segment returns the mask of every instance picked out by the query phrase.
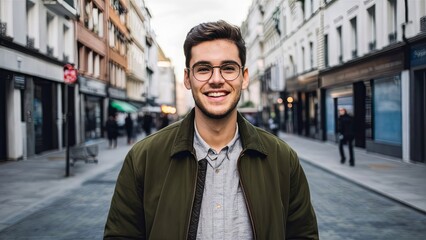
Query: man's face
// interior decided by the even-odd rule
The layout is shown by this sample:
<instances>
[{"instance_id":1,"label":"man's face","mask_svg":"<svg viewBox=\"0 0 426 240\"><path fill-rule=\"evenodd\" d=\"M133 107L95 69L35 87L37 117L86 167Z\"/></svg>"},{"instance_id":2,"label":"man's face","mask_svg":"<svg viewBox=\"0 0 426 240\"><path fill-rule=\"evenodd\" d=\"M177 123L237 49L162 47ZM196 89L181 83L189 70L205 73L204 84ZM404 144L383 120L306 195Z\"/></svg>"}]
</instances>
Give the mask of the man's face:
<instances>
[{"instance_id":1,"label":"man's face","mask_svg":"<svg viewBox=\"0 0 426 240\"><path fill-rule=\"evenodd\" d=\"M187 89L191 89L196 106L205 116L216 119L220 119L230 115L235 110L241 95L241 91L247 88L249 81L248 70L244 68L244 75L241 71L239 75L235 80L227 81L221 76L219 68L213 68L213 74L208 81L202 82L194 78L192 67L197 64L207 64L213 66L219 66L225 63L234 62L238 63L241 67L241 62L239 58L239 54L237 46L231 41L219 39L221 40L206 41L195 46L191 49L190 70L185 70L185 75L184 84Z\"/></svg>"}]
</instances>

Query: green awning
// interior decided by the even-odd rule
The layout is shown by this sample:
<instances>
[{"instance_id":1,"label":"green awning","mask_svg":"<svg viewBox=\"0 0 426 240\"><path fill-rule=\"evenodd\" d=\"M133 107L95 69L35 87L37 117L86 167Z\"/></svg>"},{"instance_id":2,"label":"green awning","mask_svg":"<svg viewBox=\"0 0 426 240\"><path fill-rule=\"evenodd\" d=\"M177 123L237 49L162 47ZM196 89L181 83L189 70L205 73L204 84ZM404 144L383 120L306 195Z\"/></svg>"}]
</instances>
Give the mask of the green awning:
<instances>
[{"instance_id":1,"label":"green awning","mask_svg":"<svg viewBox=\"0 0 426 240\"><path fill-rule=\"evenodd\" d=\"M111 104L111 106L121 112L136 112L139 110L136 107L126 102L117 100L112 100L110 104Z\"/></svg>"}]
</instances>

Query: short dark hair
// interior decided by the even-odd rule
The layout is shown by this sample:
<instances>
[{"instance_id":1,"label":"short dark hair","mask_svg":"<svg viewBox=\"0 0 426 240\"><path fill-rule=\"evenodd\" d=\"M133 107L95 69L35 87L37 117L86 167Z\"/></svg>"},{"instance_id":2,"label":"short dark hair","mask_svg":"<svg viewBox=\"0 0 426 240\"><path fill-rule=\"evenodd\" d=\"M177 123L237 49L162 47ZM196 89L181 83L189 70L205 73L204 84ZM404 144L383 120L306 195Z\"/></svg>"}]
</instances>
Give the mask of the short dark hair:
<instances>
[{"instance_id":1,"label":"short dark hair","mask_svg":"<svg viewBox=\"0 0 426 240\"><path fill-rule=\"evenodd\" d=\"M239 53L239 57L241 61L242 66L244 66L246 62L246 49L245 42L243 38L239 27L230 24L222 20L218 20L220 21L212 22L202 23L192 28L188 33L185 40L184 45L185 63L187 68L189 67L189 63L191 58L191 51L193 47L203 42L208 41L220 39L224 39L229 40L235 43L238 49Z\"/></svg>"}]
</instances>

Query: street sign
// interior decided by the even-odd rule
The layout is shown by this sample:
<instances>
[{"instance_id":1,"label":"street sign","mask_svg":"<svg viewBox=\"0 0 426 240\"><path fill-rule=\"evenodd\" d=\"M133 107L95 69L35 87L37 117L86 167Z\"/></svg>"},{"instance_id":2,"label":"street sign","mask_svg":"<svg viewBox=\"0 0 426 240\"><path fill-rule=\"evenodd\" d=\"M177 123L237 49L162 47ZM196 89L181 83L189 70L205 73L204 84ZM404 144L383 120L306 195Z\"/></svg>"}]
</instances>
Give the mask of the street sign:
<instances>
[{"instance_id":1,"label":"street sign","mask_svg":"<svg viewBox=\"0 0 426 240\"><path fill-rule=\"evenodd\" d=\"M67 84L74 84L76 82L77 78L77 70L70 64L66 64L64 67L64 82Z\"/></svg>"}]
</instances>

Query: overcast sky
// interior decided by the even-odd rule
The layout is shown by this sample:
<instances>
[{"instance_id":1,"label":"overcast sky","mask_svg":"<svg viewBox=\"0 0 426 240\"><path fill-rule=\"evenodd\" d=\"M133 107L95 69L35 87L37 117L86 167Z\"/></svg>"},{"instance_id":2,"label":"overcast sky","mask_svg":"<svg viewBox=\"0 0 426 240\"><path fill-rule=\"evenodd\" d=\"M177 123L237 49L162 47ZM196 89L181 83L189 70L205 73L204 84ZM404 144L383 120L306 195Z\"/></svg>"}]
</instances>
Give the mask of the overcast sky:
<instances>
[{"instance_id":1,"label":"overcast sky","mask_svg":"<svg viewBox=\"0 0 426 240\"><path fill-rule=\"evenodd\" d=\"M151 12L152 16L152 20L151 25L156 34L157 41L165 53L172 61L175 68L176 77L178 81L183 81L184 63L183 43L187 33L192 27L202 22L213 21L221 19L238 26L245 20L252 0L145 0L145 3Z\"/></svg>"}]
</instances>

